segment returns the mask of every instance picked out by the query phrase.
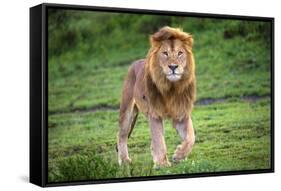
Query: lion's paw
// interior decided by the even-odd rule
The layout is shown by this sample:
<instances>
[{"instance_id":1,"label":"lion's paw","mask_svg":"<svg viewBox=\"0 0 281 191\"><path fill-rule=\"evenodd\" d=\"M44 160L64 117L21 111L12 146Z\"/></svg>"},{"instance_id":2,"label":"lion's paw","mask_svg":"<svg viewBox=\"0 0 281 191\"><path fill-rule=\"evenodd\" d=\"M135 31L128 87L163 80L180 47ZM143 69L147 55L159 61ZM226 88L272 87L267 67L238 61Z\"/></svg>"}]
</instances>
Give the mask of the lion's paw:
<instances>
[{"instance_id":1,"label":"lion's paw","mask_svg":"<svg viewBox=\"0 0 281 191\"><path fill-rule=\"evenodd\" d=\"M131 164L132 160L128 157L127 158L121 159L119 157L118 162L120 166L123 164Z\"/></svg>"},{"instance_id":2,"label":"lion's paw","mask_svg":"<svg viewBox=\"0 0 281 191\"><path fill-rule=\"evenodd\" d=\"M162 167L170 167L171 165L171 163L167 160L159 162L154 162L154 164L153 168L157 170L161 168Z\"/></svg>"},{"instance_id":3,"label":"lion's paw","mask_svg":"<svg viewBox=\"0 0 281 191\"><path fill-rule=\"evenodd\" d=\"M185 152L182 151L182 149L181 145L179 145L176 150L173 156L172 157L172 161L176 163L180 161L185 159L186 157Z\"/></svg>"},{"instance_id":4,"label":"lion's paw","mask_svg":"<svg viewBox=\"0 0 281 191\"><path fill-rule=\"evenodd\" d=\"M177 156L175 153L172 157L172 161L175 163L181 162L180 161L185 159L185 157Z\"/></svg>"}]
</instances>

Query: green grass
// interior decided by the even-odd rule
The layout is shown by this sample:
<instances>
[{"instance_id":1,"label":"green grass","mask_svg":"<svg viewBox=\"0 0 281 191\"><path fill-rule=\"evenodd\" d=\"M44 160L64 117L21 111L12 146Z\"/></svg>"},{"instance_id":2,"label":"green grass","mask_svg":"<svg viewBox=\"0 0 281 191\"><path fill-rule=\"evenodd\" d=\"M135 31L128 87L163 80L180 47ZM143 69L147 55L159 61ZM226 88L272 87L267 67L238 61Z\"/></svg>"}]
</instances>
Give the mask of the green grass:
<instances>
[{"instance_id":1,"label":"green grass","mask_svg":"<svg viewBox=\"0 0 281 191\"><path fill-rule=\"evenodd\" d=\"M270 98L270 54L269 23L216 19L131 15L111 15L104 13L81 12L73 11L58 12L50 10L49 14L48 97L48 178L49 182L147 176L243 170L262 169L270 169ZM180 27L193 34L195 44L193 49L196 63L197 89L197 100L223 98L221 103L215 103L208 105L196 105L193 112L193 121L196 132L196 143L190 156L185 160L168 168L154 169L150 152L150 133L147 121L143 115L139 115L135 128L129 141L129 150L133 163L128 166L119 167L117 163L117 155L115 149L118 126L118 109L98 110L102 107L118 108L120 101L123 80L132 61L145 57L149 47L148 36L160 27L165 25ZM169 121L165 121L165 133L169 159L176 147L181 141ZM245 96L262 97L256 101L240 99Z\"/></svg>"},{"instance_id":2,"label":"green grass","mask_svg":"<svg viewBox=\"0 0 281 191\"><path fill-rule=\"evenodd\" d=\"M264 100L255 102L227 102L196 107L193 113L194 126L196 130L196 143L192 152L188 159L178 164L174 164L169 168L164 168L157 170L152 168L152 159L150 153L150 141L149 130L147 122L143 115L140 115L128 144L131 157L133 161L131 166L119 167L117 163L117 155L115 150L116 138L118 127L118 112L112 111L88 112L81 114L77 114L73 113L69 114L51 115L48 123L53 125L49 129L49 144L48 149L49 163L49 181L56 181L94 179L98 179L122 177L150 176L168 174L183 174L207 172L230 171L256 169L265 169L270 168L270 124L268 120L270 116L269 100L265 99ZM176 132L171 126L170 121L165 121L165 135L168 151L168 157L171 158L176 146L180 143L180 139Z\"/></svg>"}]
</instances>

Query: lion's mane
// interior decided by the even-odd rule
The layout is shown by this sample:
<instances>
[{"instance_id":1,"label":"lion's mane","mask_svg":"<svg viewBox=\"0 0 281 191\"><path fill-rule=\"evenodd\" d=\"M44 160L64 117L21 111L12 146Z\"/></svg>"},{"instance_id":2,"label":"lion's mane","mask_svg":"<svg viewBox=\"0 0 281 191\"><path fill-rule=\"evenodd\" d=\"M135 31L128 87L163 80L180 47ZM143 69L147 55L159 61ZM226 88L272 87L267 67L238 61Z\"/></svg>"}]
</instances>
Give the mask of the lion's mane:
<instances>
[{"instance_id":1,"label":"lion's mane","mask_svg":"<svg viewBox=\"0 0 281 191\"><path fill-rule=\"evenodd\" d=\"M193 39L191 35L182 31L181 29L177 29L168 27L164 27L150 37L151 47L147 55L145 62L144 74L145 92L148 97L149 107L149 112L157 116L164 118L168 118L179 119L190 116L193 106L195 99L196 92L195 71L195 64L192 51ZM171 40L174 39L180 39L183 43L183 47L187 53L187 63L184 74L180 80L176 82L170 82L161 72L159 63L158 63L156 54L157 54L161 46L161 41L166 40Z\"/></svg>"}]
</instances>

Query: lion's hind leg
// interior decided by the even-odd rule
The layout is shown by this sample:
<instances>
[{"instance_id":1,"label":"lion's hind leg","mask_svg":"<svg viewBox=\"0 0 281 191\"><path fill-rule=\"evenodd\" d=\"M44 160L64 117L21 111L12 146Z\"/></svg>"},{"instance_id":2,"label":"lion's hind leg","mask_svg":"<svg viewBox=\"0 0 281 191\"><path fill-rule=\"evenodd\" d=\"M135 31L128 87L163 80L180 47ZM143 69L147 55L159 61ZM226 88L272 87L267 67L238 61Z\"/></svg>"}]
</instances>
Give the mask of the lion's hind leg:
<instances>
[{"instance_id":1,"label":"lion's hind leg","mask_svg":"<svg viewBox=\"0 0 281 191\"><path fill-rule=\"evenodd\" d=\"M129 68L129 69L127 77L124 83L122 94L122 97L120 106L119 121L119 131L117 137L117 145L118 157L118 161L120 165L124 162L127 163L132 161L129 157L127 144L128 140L133 128L137 117L138 111L138 109L135 103L133 95L134 95L134 87L136 79L133 66Z\"/></svg>"},{"instance_id":2,"label":"lion's hind leg","mask_svg":"<svg viewBox=\"0 0 281 191\"><path fill-rule=\"evenodd\" d=\"M132 103L125 112L121 115L120 114L119 125L119 130L117 140L118 161L119 165L120 165L123 163L129 163L132 161L131 160L128 153L128 149L127 142L128 144L128 139L130 136L134 127L137 118L138 112L138 110L135 104Z\"/></svg>"}]
</instances>

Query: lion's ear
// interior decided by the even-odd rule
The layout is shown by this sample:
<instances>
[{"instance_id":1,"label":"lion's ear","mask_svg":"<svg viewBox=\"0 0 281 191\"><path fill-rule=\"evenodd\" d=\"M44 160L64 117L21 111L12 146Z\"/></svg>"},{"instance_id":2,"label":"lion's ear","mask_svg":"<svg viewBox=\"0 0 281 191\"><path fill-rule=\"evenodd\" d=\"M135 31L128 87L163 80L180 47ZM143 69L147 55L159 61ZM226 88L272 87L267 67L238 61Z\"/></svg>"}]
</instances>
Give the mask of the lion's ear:
<instances>
[{"instance_id":1,"label":"lion's ear","mask_svg":"<svg viewBox=\"0 0 281 191\"><path fill-rule=\"evenodd\" d=\"M150 42L152 46L159 45L161 41L169 39L173 37L173 34L171 32L171 28L169 27L164 27L162 28L157 32L152 35L151 34L150 41Z\"/></svg>"},{"instance_id":2,"label":"lion's ear","mask_svg":"<svg viewBox=\"0 0 281 191\"><path fill-rule=\"evenodd\" d=\"M188 48L192 49L193 45L193 40L194 42L192 35L188 34L186 34L184 40L183 39L184 43L188 46Z\"/></svg>"},{"instance_id":3,"label":"lion's ear","mask_svg":"<svg viewBox=\"0 0 281 191\"><path fill-rule=\"evenodd\" d=\"M184 42L188 49L192 49L193 43L193 39L191 34L183 32L183 30L179 28L173 28L166 26L162 28L157 32L152 35L151 34L150 41L151 45L155 47L161 43L161 41L165 40L174 39L178 39Z\"/></svg>"},{"instance_id":4,"label":"lion's ear","mask_svg":"<svg viewBox=\"0 0 281 191\"><path fill-rule=\"evenodd\" d=\"M158 31L160 32L157 32L150 36L150 40L151 46L155 47L156 46L160 45L161 41L163 40L162 35L163 31Z\"/></svg>"},{"instance_id":5,"label":"lion's ear","mask_svg":"<svg viewBox=\"0 0 281 191\"><path fill-rule=\"evenodd\" d=\"M151 36L154 41L161 41L169 39L173 37L173 35L171 31L171 28L167 27L163 27L163 28L159 30L159 31L155 33Z\"/></svg>"},{"instance_id":6,"label":"lion's ear","mask_svg":"<svg viewBox=\"0 0 281 191\"><path fill-rule=\"evenodd\" d=\"M150 37L150 43L152 47L155 47L160 44L160 42L156 40L155 39L152 34Z\"/></svg>"}]
</instances>

